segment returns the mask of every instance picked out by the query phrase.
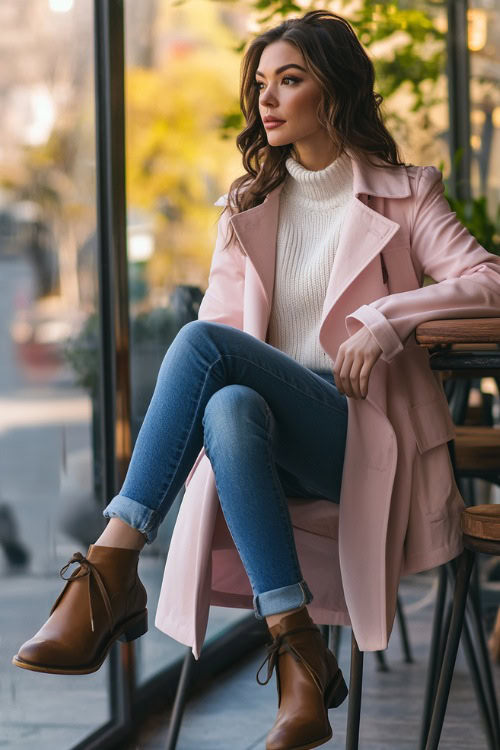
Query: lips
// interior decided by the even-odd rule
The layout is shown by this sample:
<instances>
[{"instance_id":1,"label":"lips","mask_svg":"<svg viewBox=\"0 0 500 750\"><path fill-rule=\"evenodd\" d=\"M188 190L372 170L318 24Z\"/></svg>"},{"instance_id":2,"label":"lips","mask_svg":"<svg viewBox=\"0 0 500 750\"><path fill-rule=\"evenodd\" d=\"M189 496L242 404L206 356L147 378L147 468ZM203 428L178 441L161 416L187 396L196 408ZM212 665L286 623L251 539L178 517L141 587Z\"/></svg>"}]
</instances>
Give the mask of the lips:
<instances>
[{"instance_id":1,"label":"lips","mask_svg":"<svg viewBox=\"0 0 500 750\"><path fill-rule=\"evenodd\" d=\"M264 128L269 131L269 130L273 130L279 128L281 125L286 123L286 121L282 120L264 120Z\"/></svg>"}]
</instances>

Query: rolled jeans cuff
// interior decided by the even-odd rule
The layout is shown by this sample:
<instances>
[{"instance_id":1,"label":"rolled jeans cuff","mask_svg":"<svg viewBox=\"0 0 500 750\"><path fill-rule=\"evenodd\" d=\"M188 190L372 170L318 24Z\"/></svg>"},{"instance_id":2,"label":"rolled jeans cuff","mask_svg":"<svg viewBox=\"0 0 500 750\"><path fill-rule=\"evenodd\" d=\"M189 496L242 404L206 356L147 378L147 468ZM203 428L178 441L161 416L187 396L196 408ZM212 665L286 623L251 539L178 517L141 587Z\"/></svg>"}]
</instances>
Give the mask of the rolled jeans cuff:
<instances>
[{"instance_id":1,"label":"rolled jeans cuff","mask_svg":"<svg viewBox=\"0 0 500 750\"><path fill-rule=\"evenodd\" d=\"M162 520L158 512L134 500L123 495L116 495L110 502L103 511L103 516L108 518L117 517L143 534L146 538L146 543L151 544L155 541Z\"/></svg>"},{"instance_id":2,"label":"rolled jeans cuff","mask_svg":"<svg viewBox=\"0 0 500 750\"><path fill-rule=\"evenodd\" d=\"M254 595L253 600L254 611L256 619L264 619L265 617L301 607L308 604L312 601L313 595L304 579L300 582Z\"/></svg>"}]
</instances>

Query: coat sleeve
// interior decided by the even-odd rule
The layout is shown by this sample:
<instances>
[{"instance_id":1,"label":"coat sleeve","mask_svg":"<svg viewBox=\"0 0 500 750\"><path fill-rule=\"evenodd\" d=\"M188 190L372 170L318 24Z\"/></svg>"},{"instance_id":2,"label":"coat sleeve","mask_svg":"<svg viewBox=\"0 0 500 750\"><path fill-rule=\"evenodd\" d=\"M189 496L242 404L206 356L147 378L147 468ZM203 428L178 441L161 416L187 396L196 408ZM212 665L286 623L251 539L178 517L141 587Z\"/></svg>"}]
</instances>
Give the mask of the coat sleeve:
<instances>
[{"instance_id":1,"label":"coat sleeve","mask_svg":"<svg viewBox=\"0 0 500 750\"><path fill-rule=\"evenodd\" d=\"M411 251L423 274L428 275L437 282L417 289L388 295L369 304L362 305L344 320L350 336L364 324L370 330L382 349L381 358L388 363L403 349L406 342L420 323L435 319L490 317L500 316L500 258L484 249L459 220L445 198L442 171L433 166L422 166L417 175L415 205L410 237Z\"/></svg>"},{"instance_id":2,"label":"coat sleeve","mask_svg":"<svg viewBox=\"0 0 500 750\"><path fill-rule=\"evenodd\" d=\"M223 323L243 330L243 307L244 289L245 257L235 244L231 244L223 251L229 228L230 213L226 210L219 219L217 237L209 271L208 286L199 308L197 319ZM223 205L224 195L214 205Z\"/></svg>"}]
</instances>

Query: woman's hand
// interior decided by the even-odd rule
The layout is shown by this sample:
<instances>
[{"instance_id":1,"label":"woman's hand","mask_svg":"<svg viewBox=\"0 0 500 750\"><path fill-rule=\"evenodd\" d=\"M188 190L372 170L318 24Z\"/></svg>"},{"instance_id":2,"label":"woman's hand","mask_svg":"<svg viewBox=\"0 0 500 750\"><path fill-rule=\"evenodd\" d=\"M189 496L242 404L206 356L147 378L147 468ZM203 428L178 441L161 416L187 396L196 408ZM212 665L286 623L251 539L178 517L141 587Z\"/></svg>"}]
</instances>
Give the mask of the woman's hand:
<instances>
[{"instance_id":1,"label":"woman's hand","mask_svg":"<svg viewBox=\"0 0 500 750\"><path fill-rule=\"evenodd\" d=\"M382 349L368 328L364 326L340 345L335 359L333 371L335 384L339 392L353 398L365 398L367 394L369 376L374 365L382 353Z\"/></svg>"}]
</instances>

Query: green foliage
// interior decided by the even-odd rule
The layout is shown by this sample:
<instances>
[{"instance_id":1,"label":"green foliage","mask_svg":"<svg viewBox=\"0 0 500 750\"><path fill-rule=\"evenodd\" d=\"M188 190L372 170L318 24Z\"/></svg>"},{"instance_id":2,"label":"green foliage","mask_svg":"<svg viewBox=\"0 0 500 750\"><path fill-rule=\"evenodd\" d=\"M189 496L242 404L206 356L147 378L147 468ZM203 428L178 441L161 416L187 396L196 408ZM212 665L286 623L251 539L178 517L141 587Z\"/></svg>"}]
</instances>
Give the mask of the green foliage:
<instances>
[{"instance_id":1,"label":"green foliage","mask_svg":"<svg viewBox=\"0 0 500 750\"><path fill-rule=\"evenodd\" d=\"M99 316L95 312L89 315L78 335L66 340L62 347L62 355L74 370L76 377L75 382L80 386L86 389L93 397L97 399L98 389L99 338ZM130 344L132 348L143 343L153 344L159 343L162 349L166 349L174 339L179 329L179 323L174 310L170 307L159 307L147 312L139 313L131 319Z\"/></svg>"},{"instance_id":2,"label":"green foliage","mask_svg":"<svg viewBox=\"0 0 500 750\"><path fill-rule=\"evenodd\" d=\"M500 256L500 206L497 207L496 217L493 219L489 218L487 207L487 200L485 195L474 198L470 201L460 200L453 197L445 191L445 196L449 203L452 210L456 212L457 216L462 223L482 246L489 252Z\"/></svg>"},{"instance_id":3,"label":"green foliage","mask_svg":"<svg viewBox=\"0 0 500 750\"><path fill-rule=\"evenodd\" d=\"M377 90L387 99L402 85L408 81L415 96L415 100L411 111L415 112L430 104L429 96L422 87L423 81L430 80L435 83L444 70L445 64L446 34L438 29L427 8L425 12L416 8L402 9L394 2L374 3L364 0L362 6L348 19L363 45L369 50L375 44L399 34L402 43L395 45L387 55L374 59L377 79Z\"/></svg>"},{"instance_id":4,"label":"green foliage","mask_svg":"<svg viewBox=\"0 0 500 750\"><path fill-rule=\"evenodd\" d=\"M98 389L99 326L99 317L97 313L92 313L86 320L78 336L66 340L62 347L62 355L73 369L76 375L76 383L87 390L93 397L97 399Z\"/></svg>"},{"instance_id":5,"label":"green foliage","mask_svg":"<svg viewBox=\"0 0 500 750\"><path fill-rule=\"evenodd\" d=\"M449 193L449 180L444 180L445 188L445 196L452 211L456 212L457 217L475 238L488 252L500 256L500 205L497 206L496 216L492 218L488 215L487 197L483 195L474 197L470 200L459 199ZM455 169L463 156L463 149L459 148L454 154L453 163ZM438 166L443 172L444 165L442 161Z\"/></svg>"},{"instance_id":6,"label":"green foliage","mask_svg":"<svg viewBox=\"0 0 500 750\"><path fill-rule=\"evenodd\" d=\"M356 10L350 9L346 17L364 47L369 51L376 44L399 34L398 44L393 47L387 55L373 58L377 79L377 89L386 99L403 84L408 82L416 98L410 111L416 111L430 104L430 96L422 86L422 82L428 80L435 82L445 71L446 33L437 28L433 15L443 11L444 2L426 2L420 9L413 1L408 8L401 7L402 3L386 0L376 3L369 0L364 0ZM256 22L262 27L279 23L290 15L302 15L309 10L316 9L313 4L308 8L299 6L289 0L255 0L249 4L251 8L263 12ZM236 51L243 51L245 44L244 40ZM352 0L341 0L345 7Z\"/></svg>"}]
</instances>

